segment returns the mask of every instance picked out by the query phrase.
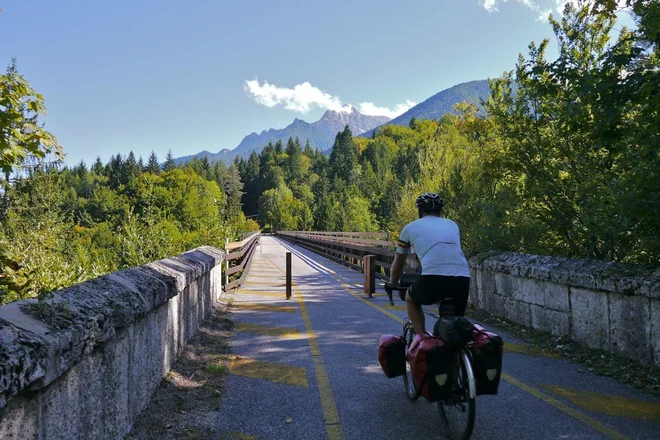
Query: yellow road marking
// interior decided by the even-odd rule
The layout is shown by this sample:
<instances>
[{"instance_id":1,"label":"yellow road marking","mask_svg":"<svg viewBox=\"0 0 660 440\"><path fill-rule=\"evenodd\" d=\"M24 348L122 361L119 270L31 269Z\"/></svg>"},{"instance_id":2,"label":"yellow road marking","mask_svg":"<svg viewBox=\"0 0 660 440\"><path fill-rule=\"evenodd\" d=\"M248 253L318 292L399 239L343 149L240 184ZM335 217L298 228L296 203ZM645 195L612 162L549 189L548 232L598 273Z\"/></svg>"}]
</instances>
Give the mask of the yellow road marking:
<instances>
[{"instance_id":1,"label":"yellow road marking","mask_svg":"<svg viewBox=\"0 0 660 440\"><path fill-rule=\"evenodd\" d=\"M220 436L220 440L259 440L259 438L254 436L242 433L236 432L228 432L225 434Z\"/></svg>"},{"instance_id":2,"label":"yellow road marking","mask_svg":"<svg viewBox=\"0 0 660 440\"><path fill-rule=\"evenodd\" d=\"M302 339L304 338L302 334L298 329L285 327L268 326L250 323L238 322L236 326L237 331L253 333L270 336L280 337L288 339Z\"/></svg>"},{"instance_id":3,"label":"yellow road marking","mask_svg":"<svg viewBox=\"0 0 660 440\"><path fill-rule=\"evenodd\" d=\"M552 353L546 352L535 346L530 345L513 343L507 342L504 346L505 353L511 353L527 355L532 356L553 358L557 358L558 356Z\"/></svg>"},{"instance_id":4,"label":"yellow road marking","mask_svg":"<svg viewBox=\"0 0 660 440\"><path fill-rule=\"evenodd\" d=\"M388 305L383 306L387 309L392 310L405 311L407 310L406 306L396 306L398 305L392 306L388 304Z\"/></svg>"},{"instance_id":5,"label":"yellow road marking","mask_svg":"<svg viewBox=\"0 0 660 440\"><path fill-rule=\"evenodd\" d=\"M295 292L305 327L310 346L321 403L325 421L327 435L329 440L343 440L344 436L329 380L324 364L317 338L312 326L311 319L307 311L303 296L292 281L292 287ZM271 261L283 274L284 272L275 263Z\"/></svg>"},{"instance_id":6,"label":"yellow road marking","mask_svg":"<svg viewBox=\"0 0 660 440\"><path fill-rule=\"evenodd\" d=\"M242 283L245 286L261 286L280 287L285 287L284 283L269 281L246 281Z\"/></svg>"},{"instance_id":7,"label":"yellow road marking","mask_svg":"<svg viewBox=\"0 0 660 440\"><path fill-rule=\"evenodd\" d=\"M240 294L249 295L266 296L271 297L276 297L285 298L285 292L262 291L256 290L250 290L241 289L236 291L236 293Z\"/></svg>"},{"instance_id":8,"label":"yellow road marking","mask_svg":"<svg viewBox=\"0 0 660 440\"><path fill-rule=\"evenodd\" d=\"M649 421L660 421L660 403L592 392L564 388L553 385L543 385L543 388L570 401L587 410L615 416L623 417L631 419Z\"/></svg>"},{"instance_id":9,"label":"yellow road marking","mask_svg":"<svg viewBox=\"0 0 660 440\"><path fill-rule=\"evenodd\" d=\"M239 309L244 309L254 311L266 311L290 313L295 313L296 308L292 306L281 306L268 304L246 303L235 302L233 306Z\"/></svg>"},{"instance_id":10,"label":"yellow road marking","mask_svg":"<svg viewBox=\"0 0 660 440\"><path fill-rule=\"evenodd\" d=\"M501 378L515 386L533 395L546 403L551 405L602 433L611 439L620 440L628 440L628 437L614 430L592 418L574 409L567 405L562 403L538 390L533 388L502 372ZM373 307L398 322L403 323L402 319L386 310L382 307L361 297L360 295L355 293L336 275L332 274L346 291L353 296L363 302Z\"/></svg>"},{"instance_id":11,"label":"yellow road marking","mask_svg":"<svg viewBox=\"0 0 660 440\"><path fill-rule=\"evenodd\" d=\"M266 380L275 383L279 383L308 388L307 374L305 368L282 364L260 361L254 359L241 357L232 359L229 366L229 371L233 374L250 378Z\"/></svg>"},{"instance_id":12,"label":"yellow road marking","mask_svg":"<svg viewBox=\"0 0 660 440\"><path fill-rule=\"evenodd\" d=\"M544 402L549 404L582 422L612 439L621 440L628 440L628 437L616 431L567 405L540 391L512 377L505 373L502 373L500 377L515 386L533 395Z\"/></svg>"}]
</instances>

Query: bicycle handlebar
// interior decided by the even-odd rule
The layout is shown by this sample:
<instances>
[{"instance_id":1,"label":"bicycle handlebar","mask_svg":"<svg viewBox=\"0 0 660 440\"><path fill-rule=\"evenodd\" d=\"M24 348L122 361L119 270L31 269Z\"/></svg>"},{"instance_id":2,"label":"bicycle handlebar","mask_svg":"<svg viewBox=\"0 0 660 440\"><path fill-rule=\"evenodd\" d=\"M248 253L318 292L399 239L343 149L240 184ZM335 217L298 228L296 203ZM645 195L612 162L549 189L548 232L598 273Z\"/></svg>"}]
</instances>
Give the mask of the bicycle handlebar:
<instances>
[{"instance_id":1,"label":"bicycle handlebar","mask_svg":"<svg viewBox=\"0 0 660 440\"><path fill-rule=\"evenodd\" d=\"M390 284L390 282L386 282L384 287L389 299L390 305L392 306L394 305L393 296L393 292L394 290L405 293L409 286L408 285L404 286L402 285L395 287ZM400 297L404 302L406 300L405 299L401 294Z\"/></svg>"}]
</instances>

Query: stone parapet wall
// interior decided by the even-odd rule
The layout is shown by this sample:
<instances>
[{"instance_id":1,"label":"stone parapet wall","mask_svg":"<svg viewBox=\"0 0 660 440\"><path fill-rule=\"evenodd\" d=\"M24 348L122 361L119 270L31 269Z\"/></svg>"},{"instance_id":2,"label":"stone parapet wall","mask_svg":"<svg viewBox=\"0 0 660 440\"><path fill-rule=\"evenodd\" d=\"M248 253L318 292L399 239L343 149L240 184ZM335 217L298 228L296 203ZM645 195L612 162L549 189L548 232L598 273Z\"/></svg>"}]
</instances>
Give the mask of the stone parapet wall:
<instances>
[{"instance_id":1,"label":"stone parapet wall","mask_svg":"<svg viewBox=\"0 0 660 440\"><path fill-rule=\"evenodd\" d=\"M590 347L615 352L647 364L660 365L660 271L599 261L548 257L512 253L483 254L470 260L471 284L470 301L474 306L523 325L562 336L567 336Z\"/></svg>"},{"instance_id":2,"label":"stone parapet wall","mask_svg":"<svg viewBox=\"0 0 660 440\"><path fill-rule=\"evenodd\" d=\"M0 307L0 439L121 439L131 428L138 415L147 405L153 392L212 308L221 291L221 273L222 251L205 246L172 258L117 272L55 292L52 305L35 308L35 300L22 300Z\"/></svg>"}]
</instances>

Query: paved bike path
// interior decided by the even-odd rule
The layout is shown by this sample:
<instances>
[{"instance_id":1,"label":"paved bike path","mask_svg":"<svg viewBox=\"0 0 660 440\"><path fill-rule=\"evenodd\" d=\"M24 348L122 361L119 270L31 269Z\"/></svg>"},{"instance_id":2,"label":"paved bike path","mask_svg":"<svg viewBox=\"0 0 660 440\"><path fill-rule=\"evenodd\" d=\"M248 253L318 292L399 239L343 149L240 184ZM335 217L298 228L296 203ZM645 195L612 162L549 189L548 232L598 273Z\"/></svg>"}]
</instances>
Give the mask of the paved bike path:
<instances>
[{"instance_id":1,"label":"paved bike path","mask_svg":"<svg viewBox=\"0 0 660 440\"><path fill-rule=\"evenodd\" d=\"M365 299L361 293L362 275L301 248L272 237L262 237L262 251L257 253L247 283L235 297L237 331L232 343L234 355L241 356L228 377L225 397L221 401L216 426L221 438L294 439L381 439L444 438L437 408L422 399L412 404L404 394L401 378L386 379L377 361L377 346L380 335L401 332L402 307L390 308L381 290L374 299ZM504 369L508 380L502 380L499 396L478 396L474 439L532 438L537 439L605 439L610 438L653 439L660 431L659 402L613 380L577 371L579 367L565 360L505 352ZM293 252L294 298L285 301L283 283L284 255L287 250ZM240 369L246 359L269 363L250 376ZM521 342L499 331L505 338L505 351L508 342ZM273 373L271 364L284 366L283 371ZM604 393L605 397L581 392ZM629 409L623 418L620 408ZM308 386L301 385L301 376Z\"/></svg>"}]
</instances>

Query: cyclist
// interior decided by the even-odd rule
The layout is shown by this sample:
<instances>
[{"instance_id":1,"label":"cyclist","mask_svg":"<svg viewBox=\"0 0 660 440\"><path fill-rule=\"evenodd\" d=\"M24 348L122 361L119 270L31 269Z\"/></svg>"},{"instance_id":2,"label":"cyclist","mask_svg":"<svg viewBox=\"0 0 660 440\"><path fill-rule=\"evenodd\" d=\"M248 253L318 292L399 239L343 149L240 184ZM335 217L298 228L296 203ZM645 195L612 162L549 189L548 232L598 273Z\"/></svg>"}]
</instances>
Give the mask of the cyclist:
<instances>
[{"instance_id":1,"label":"cyclist","mask_svg":"<svg viewBox=\"0 0 660 440\"><path fill-rule=\"evenodd\" d=\"M421 335L425 333L425 320L423 311L421 306L435 304L445 298L453 298L455 315L463 316L467 305L470 276L467 261L461 249L459 229L456 223L449 219L441 217L443 201L438 194L427 192L416 198L416 205L418 209L419 219L407 224L401 232L394 261L391 268L390 284L397 288L410 248L414 249L421 263L422 269L421 277L406 290L405 295L407 311L416 332ZM401 292L402 301L405 293Z\"/></svg>"}]
</instances>

